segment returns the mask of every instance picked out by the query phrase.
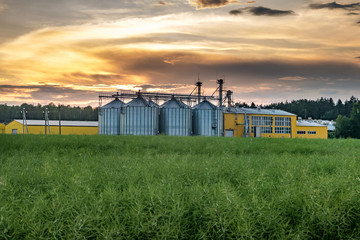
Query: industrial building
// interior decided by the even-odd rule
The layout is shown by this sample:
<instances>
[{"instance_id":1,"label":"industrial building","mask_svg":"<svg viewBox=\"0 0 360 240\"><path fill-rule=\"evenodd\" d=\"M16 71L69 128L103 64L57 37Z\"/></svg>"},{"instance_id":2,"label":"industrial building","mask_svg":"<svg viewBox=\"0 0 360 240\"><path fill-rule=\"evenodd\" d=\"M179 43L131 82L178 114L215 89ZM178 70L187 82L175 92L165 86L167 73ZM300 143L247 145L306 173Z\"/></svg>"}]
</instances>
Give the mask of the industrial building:
<instances>
[{"instance_id":1,"label":"industrial building","mask_svg":"<svg viewBox=\"0 0 360 240\"><path fill-rule=\"evenodd\" d=\"M299 138L321 138L326 139L328 136L328 128L326 125L322 125L317 123L310 120L298 120L297 122L296 133L296 137Z\"/></svg>"},{"instance_id":2,"label":"industrial building","mask_svg":"<svg viewBox=\"0 0 360 240\"><path fill-rule=\"evenodd\" d=\"M23 108L23 119L13 121L6 126L0 125L0 133L15 134L27 133L32 134L49 134L120 135L156 135L161 134L173 136L215 136L238 137L285 138L327 138L327 127L308 120L297 120L297 115L284 111L275 109L245 108L233 107L232 92L223 88L224 80L220 79L216 82L220 85L211 96L203 96L201 90L202 82L198 81L194 90L189 94L174 94L121 90L115 94L99 95L99 109L98 122L49 120L46 109L45 114L45 120L26 120L26 112ZM106 104L102 106L103 100L111 100ZM211 103L217 101L217 106ZM227 106L223 105L227 101Z\"/></svg>"},{"instance_id":3,"label":"industrial building","mask_svg":"<svg viewBox=\"0 0 360 240\"><path fill-rule=\"evenodd\" d=\"M309 122L304 120L298 120L296 115L282 110L254 108L229 108L224 111L224 135L230 137L242 137L285 138L320 138L327 139L327 126Z\"/></svg>"},{"instance_id":4,"label":"industrial building","mask_svg":"<svg viewBox=\"0 0 360 240\"><path fill-rule=\"evenodd\" d=\"M5 124L1 123L0 124L0 134L4 134L5 132Z\"/></svg>"},{"instance_id":5,"label":"industrial building","mask_svg":"<svg viewBox=\"0 0 360 240\"><path fill-rule=\"evenodd\" d=\"M273 109L249 108L234 108L232 102L232 91L223 89L224 80L220 79L216 82L220 85L211 96L202 96L201 91L202 82L198 81L194 90L189 95L183 94L173 94L146 92L121 91L111 95L103 95L99 96L100 109L99 112L99 134L132 135L153 135L162 134L174 136L217 136L236 137L291 138L327 138L327 127L316 123L311 124L303 121L297 121L297 115L285 111ZM101 107L102 101L107 98L114 99L109 103ZM160 107L158 104L159 100L164 102ZM217 107L211 101L219 102ZM227 100L227 107L223 106ZM129 102L125 103L127 99Z\"/></svg>"},{"instance_id":6,"label":"industrial building","mask_svg":"<svg viewBox=\"0 0 360 240\"><path fill-rule=\"evenodd\" d=\"M16 119L11 122L5 126L5 133L8 134L51 134L74 135L94 135L98 134L98 121L65 121L51 120L46 123L44 120L25 120L27 121Z\"/></svg>"},{"instance_id":7,"label":"industrial building","mask_svg":"<svg viewBox=\"0 0 360 240\"><path fill-rule=\"evenodd\" d=\"M284 138L293 138L296 134L296 115L285 111L272 109L248 108L228 108L224 113L224 124L225 136L244 137L261 137Z\"/></svg>"}]
</instances>

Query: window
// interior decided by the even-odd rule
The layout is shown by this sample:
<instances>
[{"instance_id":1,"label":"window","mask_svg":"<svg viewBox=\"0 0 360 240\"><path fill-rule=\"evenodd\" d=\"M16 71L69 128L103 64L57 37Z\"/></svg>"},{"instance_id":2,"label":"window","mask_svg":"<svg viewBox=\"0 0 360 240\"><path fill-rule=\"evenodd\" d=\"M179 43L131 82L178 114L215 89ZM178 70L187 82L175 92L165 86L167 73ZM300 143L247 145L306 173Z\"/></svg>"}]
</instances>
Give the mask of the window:
<instances>
[{"instance_id":1,"label":"window","mask_svg":"<svg viewBox=\"0 0 360 240\"><path fill-rule=\"evenodd\" d=\"M291 118L289 117L275 117L275 126L291 126Z\"/></svg>"},{"instance_id":2,"label":"window","mask_svg":"<svg viewBox=\"0 0 360 240\"><path fill-rule=\"evenodd\" d=\"M259 116L252 116L251 119L251 123L253 126L257 126L261 125L261 117Z\"/></svg>"},{"instance_id":3,"label":"window","mask_svg":"<svg viewBox=\"0 0 360 240\"><path fill-rule=\"evenodd\" d=\"M272 133L273 132L272 127L261 127L261 133Z\"/></svg>"},{"instance_id":4,"label":"window","mask_svg":"<svg viewBox=\"0 0 360 240\"><path fill-rule=\"evenodd\" d=\"M289 127L275 127L275 133L282 134L290 134L291 132L291 128Z\"/></svg>"},{"instance_id":5,"label":"window","mask_svg":"<svg viewBox=\"0 0 360 240\"><path fill-rule=\"evenodd\" d=\"M261 127L260 130L261 133L273 133L273 128L271 127ZM255 126L252 126L251 129L251 133L254 133L255 131Z\"/></svg>"},{"instance_id":6,"label":"window","mask_svg":"<svg viewBox=\"0 0 360 240\"><path fill-rule=\"evenodd\" d=\"M273 117L263 117L262 122L263 124L261 125L272 126L273 124Z\"/></svg>"},{"instance_id":7,"label":"window","mask_svg":"<svg viewBox=\"0 0 360 240\"><path fill-rule=\"evenodd\" d=\"M254 126L272 126L273 124L273 117L257 116L251 116L251 124Z\"/></svg>"},{"instance_id":8,"label":"window","mask_svg":"<svg viewBox=\"0 0 360 240\"><path fill-rule=\"evenodd\" d=\"M316 135L316 131L308 131L308 134L312 135Z\"/></svg>"},{"instance_id":9,"label":"window","mask_svg":"<svg viewBox=\"0 0 360 240\"><path fill-rule=\"evenodd\" d=\"M306 134L306 131L297 131L297 134Z\"/></svg>"}]
</instances>

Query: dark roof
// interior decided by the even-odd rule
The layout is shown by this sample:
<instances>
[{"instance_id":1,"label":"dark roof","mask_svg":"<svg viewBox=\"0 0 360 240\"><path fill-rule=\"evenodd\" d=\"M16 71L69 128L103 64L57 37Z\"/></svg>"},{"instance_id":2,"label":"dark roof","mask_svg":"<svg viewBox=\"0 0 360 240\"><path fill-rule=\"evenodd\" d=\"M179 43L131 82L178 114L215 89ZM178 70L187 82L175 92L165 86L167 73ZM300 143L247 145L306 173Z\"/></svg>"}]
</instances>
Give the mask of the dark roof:
<instances>
[{"instance_id":1,"label":"dark roof","mask_svg":"<svg viewBox=\"0 0 360 240\"><path fill-rule=\"evenodd\" d=\"M126 106L135 107L148 107L152 105L148 102L148 101L141 97L136 97L138 98L135 98L126 104Z\"/></svg>"},{"instance_id":2,"label":"dark roof","mask_svg":"<svg viewBox=\"0 0 360 240\"><path fill-rule=\"evenodd\" d=\"M117 97L116 99L112 101L101 107L102 108L119 108L125 105L125 103L120 100Z\"/></svg>"},{"instance_id":3,"label":"dark roof","mask_svg":"<svg viewBox=\"0 0 360 240\"><path fill-rule=\"evenodd\" d=\"M172 99L166 102L161 106L164 108L190 108L190 107L182 102L175 98L172 98Z\"/></svg>"},{"instance_id":4,"label":"dark roof","mask_svg":"<svg viewBox=\"0 0 360 240\"><path fill-rule=\"evenodd\" d=\"M212 109L216 110L219 109L219 108L210 102L206 100L203 101L192 108L197 109Z\"/></svg>"},{"instance_id":5,"label":"dark roof","mask_svg":"<svg viewBox=\"0 0 360 240\"><path fill-rule=\"evenodd\" d=\"M150 106L154 107L158 107L160 106L151 100L148 101L148 102Z\"/></svg>"}]
</instances>

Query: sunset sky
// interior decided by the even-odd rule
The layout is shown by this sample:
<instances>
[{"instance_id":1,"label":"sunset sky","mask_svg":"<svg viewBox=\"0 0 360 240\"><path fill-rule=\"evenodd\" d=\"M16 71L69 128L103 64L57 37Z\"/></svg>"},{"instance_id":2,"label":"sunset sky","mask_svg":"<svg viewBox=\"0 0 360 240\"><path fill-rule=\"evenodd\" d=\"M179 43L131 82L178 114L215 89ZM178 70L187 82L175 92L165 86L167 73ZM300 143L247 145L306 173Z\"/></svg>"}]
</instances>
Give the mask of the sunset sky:
<instances>
[{"instance_id":1,"label":"sunset sky","mask_svg":"<svg viewBox=\"0 0 360 240\"><path fill-rule=\"evenodd\" d=\"M148 91L190 93L199 75L204 87L204 94L212 94L216 87L216 79L225 78L225 87L234 91L234 101L262 104L303 98L314 99L325 97L348 99L353 95L360 98L360 2L351 1L271 0L246 1L236 0L29 0L0 0L0 104L16 105L24 103L46 104L50 102L84 106L89 104L97 106L99 92L114 92L118 89L142 89Z\"/></svg>"}]
</instances>

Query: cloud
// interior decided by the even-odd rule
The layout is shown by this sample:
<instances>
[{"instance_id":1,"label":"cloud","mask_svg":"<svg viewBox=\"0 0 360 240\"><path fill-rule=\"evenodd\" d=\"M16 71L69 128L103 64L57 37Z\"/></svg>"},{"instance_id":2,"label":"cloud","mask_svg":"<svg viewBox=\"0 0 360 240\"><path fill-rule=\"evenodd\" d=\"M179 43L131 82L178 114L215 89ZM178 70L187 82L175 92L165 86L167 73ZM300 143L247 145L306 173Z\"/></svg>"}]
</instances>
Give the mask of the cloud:
<instances>
[{"instance_id":1,"label":"cloud","mask_svg":"<svg viewBox=\"0 0 360 240\"><path fill-rule=\"evenodd\" d=\"M198 9L211 8L216 8L223 7L229 4L232 4L240 2L237 0L189 0L190 5L194 6Z\"/></svg>"},{"instance_id":2,"label":"cloud","mask_svg":"<svg viewBox=\"0 0 360 240\"><path fill-rule=\"evenodd\" d=\"M89 74L81 72L75 72L71 73L66 73L62 75L67 79L77 82L82 82L82 83L86 82L87 85L92 84L113 84L124 79L124 75L114 74Z\"/></svg>"},{"instance_id":3,"label":"cloud","mask_svg":"<svg viewBox=\"0 0 360 240\"><path fill-rule=\"evenodd\" d=\"M232 10L228 13L231 15L238 15L242 14L242 11L239 9L235 9L237 10Z\"/></svg>"},{"instance_id":4,"label":"cloud","mask_svg":"<svg viewBox=\"0 0 360 240\"><path fill-rule=\"evenodd\" d=\"M143 92L147 91L154 92L154 91L161 92L165 92L170 93L174 91L178 90L182 88L188 88L188 85L184 84L145 84L141 85L138 85L134 87L137 88L141 88Z\"/></svg>"},{"instance_id":5,"label":"cloud","mask_svg":"<svg viewBox=\"0 0 360 240\"><path fill-rule=\"evenodd\" d=\"M290 77L285 77L279 78L279 80L290 81L299 81L307 79L308 78L306 78L299 76L288 76Z\"/></svg>"},{"instance_id":6,"label":"cloud","mask_svg":"<svg viewBox=\"0 0 360 240\"><path fill-rule=\"evenodd\" d=\"M360 3L344 4L339 4L336 2L332 2L328 3L317 3L311 4L308 6L312 9L337 9L354 10L360 10Z\"/></svg>"},{"instance_id":7,"label":"cloud","mask_svg":"<svg viewBox=\"0 0 360 240\"><path fill-rule=\"evenodd\" d=\"M277 10L264 7L260 6L258 7L254 7L248 8L248 11L254 15L259 16L264 16L262 15L269 16L281 16L290 15L294 15L294 12L290 10Z\"/></svg>"},{"instance_id":8,"label":"cloud","mask_svg":"<svg viewBox=\"0 0 360 240\"><path fill-rule=\"evenodd\" d=\"M7 97L7 95L14 95L16 96L15 100L20 104L25 100L29 103L31 102L35 103L39 103L46 104L50 102L61 103L70 103L76 105L87 105L92 102L96 100L98 96L98 92L90 90L79 90L61 86L57 85L24 85L20 86L14 85L0 85L0 92L5 100Z\"/></svg>"},{"instance_id":9,"label":"cloud","mask_svg":"<svg viewBox=\"0 0 360 240\"><path fill-rule=\"evenodd\" d=\"M2 3L0 3L0 12L6 9L6 5Z\"/></svg>"},{"instance_id":10,"label":"cloud","mask_svg":"<svg viewBox=\"0 0 360 240\"><path fill-rule=\"evenodd\" d=\"M241 14L243 10L255 16L282 16L293 15L295 14L294 11L290 10L279 10L267 8L265 7L260 6L258 7L250 7L234 10L230 11L229 14L233 15L237 15Z\"/></svg>"},{"instance_id":11,"label":"cloud","mask_svg":"<svg viewBox=\"0 0 360 240\"><path fill-rule=\"evenodd\" d=\"M159 6L165 6L174 5L174 3L170 3L165 1L159 1L154 5Z\"/></svg>"}]
</instances>

